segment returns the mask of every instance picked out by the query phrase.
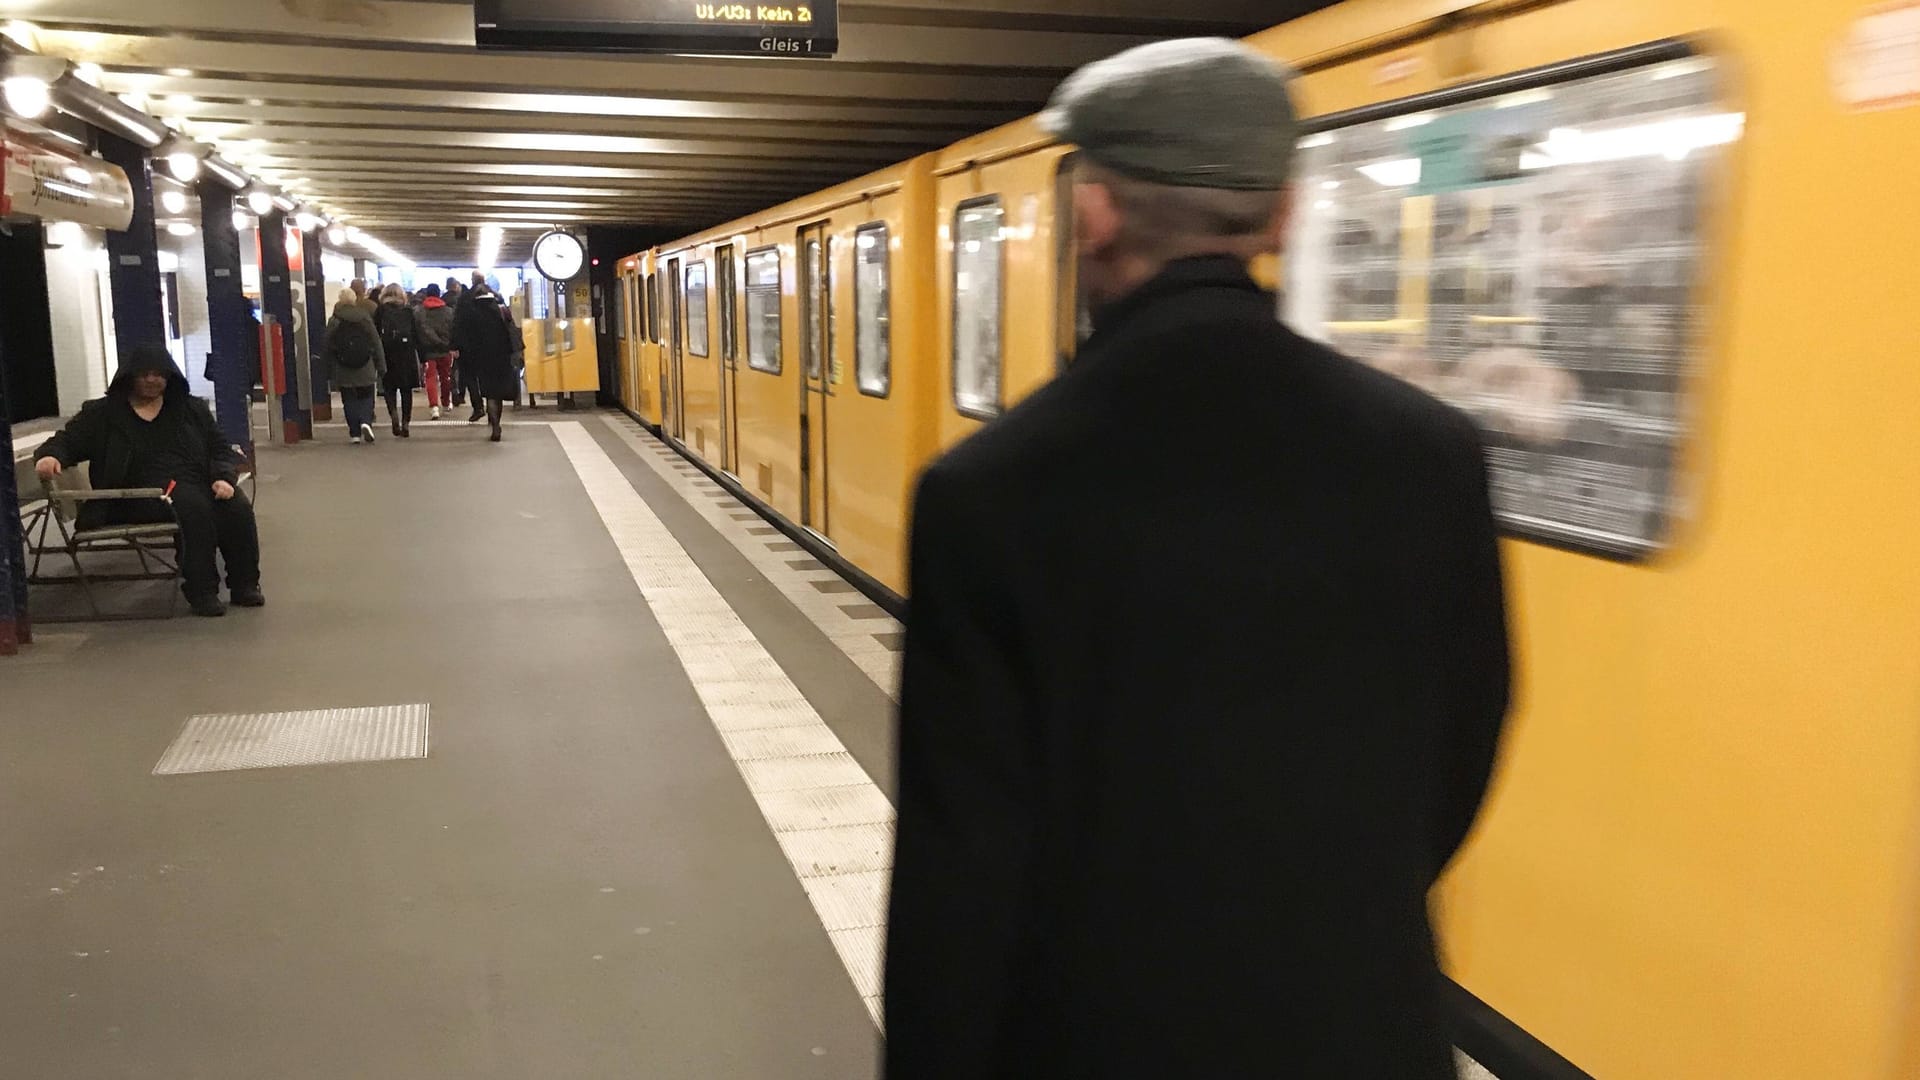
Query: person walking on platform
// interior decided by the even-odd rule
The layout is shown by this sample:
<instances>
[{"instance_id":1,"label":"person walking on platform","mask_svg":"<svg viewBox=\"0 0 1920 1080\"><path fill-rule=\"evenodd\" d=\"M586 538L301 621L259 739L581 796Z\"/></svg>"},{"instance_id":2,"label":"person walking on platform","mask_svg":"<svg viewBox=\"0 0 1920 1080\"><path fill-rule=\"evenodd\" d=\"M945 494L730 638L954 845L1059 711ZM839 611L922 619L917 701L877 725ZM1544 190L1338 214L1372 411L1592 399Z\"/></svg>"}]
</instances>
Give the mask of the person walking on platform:
<instances>
[{"instance_id":1,"label":"person walking on platform","mask_svg":"<svg viewBox=\"0 0 1920 1080\"><path fill-rule=\"evenodd\" d=\"M326 328L324 351L330 366L330 382L340 391L351 442L371 444L375 441L372 427L375 392L384 379L386 366L381 338L372 316L349 289L342 293Z\"/></svg>"},{"instance_id":2,"label":"person walking on platform","mask_svg":"<svg viewBox=\"0 0 1920 1080\"><path fill-rule=\"evenodd\" d=\"M513 366L511 336L499 297L483 284L477 284L467 291L454 319L453 342L477 415L485 414L489 422L491 442L500 442L502 437L502 412L505 401L517 398L518 378Z\"/></svg>"},{"instance_id":3,"label":"person walking on platform","mask_svg":"<svg viewBox=\"0 0 1920 1080\"><path fill-rule=\"evenodd\" d=\"M409 439L414 390L421 386L420 336L415 313L403 288L396 284L389 284L382 292L380 305L375 314L375 324L380 334L385 364L381 382L392 431L396 438Z\"/></svg>"},{"instance_id":4,"label":"person walking on platform","mask_svg":"<svg viewBox=\"0 0 1920 1080\"><path fill-rule=\"evenodd\" d=\"M354 295L355 303L370 315L377 310L378 304L376 300L369 295L369 284L364 278L355 278L348 284Z\"/></svg>"},{"instance_id":5,"label":"person walking on platform","mask_svg":"<svg viewBox=\"0 0 1920 1080\"><path fill-rule=\"evenodd\" d=\"M450 399L454 406L465 404L467 399L467 382L456 351L453 355L455 380ZM465 293L465 287L456 278L448 277L443 297L446 304L451 308L456 319ZM474 416L469 417L469 422L476 422L482 414L482 408L477 400L474 404Z\"/></svg>"},{"instance_id":6,"label":"person walking on platform","mask_svg":"<svg viewBox=\"0 0 1920 1080\"><path fill-rule=\"evenodd\" d=\"M914 499L898 753L897 838L885 972L886 1074L893 1080L1031 1077L1454 1080L1427 894L1468 834L1488 785L1508 704L1509 664L1501 566L1480 438L1464 415L1283 327L1247 263L1279 249L1286 234L1297 123L1286 69L1243 45L1210 38L1144 46L1088 67L1062 84L1042 121L1080 152L1071 183L1079 279L1096 328L1069 369L927 469ZM1201 471L1146 432L1216 432L1223 450Z\"/></svg>"},{"instance_id":7,"label":"person walking on platform","mask_svg":"<svg viewBox=\"0 0 1920 1080\"><path fill-rule=\"evenodd\" d=\"M420 351L423 359L425 382L432 419L441 419L443 405L450 410L453 405L452 331L455 311L441 297L440 286L430 283L424 291L424 297L417 312Z\"/></svg>"},{"instance_id":8,"label":"person walking on platform","mask_svg":"<svg viewBox=\"0 0 1920 1080\"><path fill-rule=\"evenodd\" d=\"M98 520L103 503L85 503L80 516L84 528L177 520L179 524L178 554L185 597L196 616L221 616L228 610L219 598L220 568L215 556L224 559L230 602L243 607L263 607L265 600L260 588L260 546L253 508L238 487L241 459L222 435L208 406L190 393L188 384L163 345L142 345L132 349L102 398L87 402L63 428L44 443L35 466L38 477L49 482L80 462L90 463L89 486L94 489L157 488L169 491L171 507L157 499L120 509L110 519Z\"/></svg>"}]
</instances>

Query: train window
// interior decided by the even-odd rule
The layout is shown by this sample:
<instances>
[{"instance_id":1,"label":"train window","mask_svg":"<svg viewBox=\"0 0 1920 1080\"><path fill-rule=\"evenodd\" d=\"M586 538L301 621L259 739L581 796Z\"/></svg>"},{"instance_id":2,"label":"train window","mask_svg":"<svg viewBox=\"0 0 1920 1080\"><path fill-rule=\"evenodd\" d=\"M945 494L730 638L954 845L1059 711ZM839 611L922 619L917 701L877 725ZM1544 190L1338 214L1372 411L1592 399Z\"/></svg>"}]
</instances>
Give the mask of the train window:
<instances>
[{"instance_id":1,"label":"train window","mask_svg":"<svg viewBox=\"0 0 1920 1080\"><path fill-rule=\"evenodd\" d=\"M647 275L648 308L649 315L648 336L650 343L661 344L660 296L658 279L660 274L656 271Z\"/></svg>"},{"instance_id":2,"label":"train window","mask_svg":"<svg viewBox=\"0 0 1920 1080\"><path fill-rule=\"evenodd\" d=\"M889 230L883 222L862 226L856 233L855 252L854 302L856 317L856 377L860 393L885 398L890 392L890 332L891 314Z\"/></svg>"},{"instance_id":3,"label":"train window","mask_svg":"<svg viewBox=\"0 0 1920 1080\"><path fill-rule=\"evenodd\" d=\"M1608 557L1636 559L1662 548L1671 522L1688 510L1675 459L1694 419L1684 399L1701 321L1696 292L1706 254L1702 230L1716 172L1743 130L1745 116L1722 105L1717 64L1670 43L1570 64L1475 91L1470 87L1323 120L1301 143L1302 202L1289 247L1285 315L1298 329L1433 393L1472 416L1483 431L1496 514L1512 534Z\"/></svg>"},{"instance_id":4,"label":"train window","mask_svg":"<svg viewBox=\"0 0 1920 1080\"><path fill-rule=\"evenodd\" d=\"M800 271L801 275L799 297L804 335L800 345L805 378L816 380L823 378L821 349L824 340L823 313L819 298L830 290L821 287L827 278L825 245L819 231L802 230Z\"/></svg>"},{"instance_id":5,"label":"train window","mask_svg":"<svg viewBox=\"0 0 1920 1080\"><path fill-rule=\"evenodd\" d=\"M709 310L707 268L706 262L695 262L688 266L685 274L686 306L688 325L688 348L693 355L703 357L709 356Z\"/></svg>"},{"instance_id":6,"label":"train window","mask_svg":"<svg viewBox=\"0 0 1920 1080\"><path fill-rule=\"evenodd\" d=\"M1055 185L1056 231L1056 368L1064 372L1092 332L1090 313L1078 284L1078 252L1074 221L1073 185L1080 161L1079 152L1075 151L1062 158L1057 171Z\"/></svg>"},{"instance_id":7,"label":"train window","mask_svg":"<svg viewBox=\"0 0 1920 1080\"><path fill-rule=\"evenodd\" d=\"M746 300L748 364L752 369L776 375L782 371L781 312L781 268L778 248L766 248L748 253L746 259Z\"/></svg>"},{"instance_id":8,"label":"train window","mask_svg":"<svg viewBox=\"0 0 1920 1080\"><path fill-rule=\"evenodd\" d=\"M734 249L730 245L717 249L717 273L716 287L718 295L719 333L723 359L731 363L738 359L737 332L735 323L737 286Z\"/></svg>"},{"instance_id":9,"label":"train window","mask_svg":"<svg viewBox=\"0 0 1920 1080\"><path fill-rule=\"evenodd\" d=\"M954 233L953 346L954 405L963 414L987 419L1000 412L1003 291L1003 234L1004 210L998 195L965 201L956 208Z\"/></svg>"}]
</instances>

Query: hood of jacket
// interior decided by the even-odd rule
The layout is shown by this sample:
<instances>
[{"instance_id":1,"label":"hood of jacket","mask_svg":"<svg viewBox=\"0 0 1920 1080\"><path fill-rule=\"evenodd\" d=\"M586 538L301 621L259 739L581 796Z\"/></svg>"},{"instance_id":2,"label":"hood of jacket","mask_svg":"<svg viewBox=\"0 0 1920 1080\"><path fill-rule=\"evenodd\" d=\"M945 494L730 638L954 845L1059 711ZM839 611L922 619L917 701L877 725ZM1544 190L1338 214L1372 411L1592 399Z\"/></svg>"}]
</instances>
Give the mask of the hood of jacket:
<instances>
[{"instance_id":1,"label":"hood of jacket","mask_svg":"<svg viewBox=\"0 0 1920 1080\"><path fill-rule=\"evenodd\" d=\"M144 345L134 347L121 362L107 389L106 397L127 400L131 398L134 377L146 371L164 371L168 377L167 397L171 398L188 394L190 389L186 379L175 364L171 356L162 346Z\"/></svg>"},{"instance_id":2,"label":"hood of jacket","mask_svg":"<svg viewBox=\"0 0 1920 1080\"><path fill-rule=\"evenodd\" d=\"M430 296L423 301L421 306L427 310L435 310L447 307L447 305L441 298Z\"/></svg>"},{"instance_id":3,"label":"hood of jacket","mask_svg":"<svg viewBox=\"0 0 1920 1080\"><path fill-rule=\"evenodd\" d=\"M336 304L332 314L335 319L365 324L369 328L373 328L372 309L355 300L343 299Z\"/></svg>"}]
</instances>

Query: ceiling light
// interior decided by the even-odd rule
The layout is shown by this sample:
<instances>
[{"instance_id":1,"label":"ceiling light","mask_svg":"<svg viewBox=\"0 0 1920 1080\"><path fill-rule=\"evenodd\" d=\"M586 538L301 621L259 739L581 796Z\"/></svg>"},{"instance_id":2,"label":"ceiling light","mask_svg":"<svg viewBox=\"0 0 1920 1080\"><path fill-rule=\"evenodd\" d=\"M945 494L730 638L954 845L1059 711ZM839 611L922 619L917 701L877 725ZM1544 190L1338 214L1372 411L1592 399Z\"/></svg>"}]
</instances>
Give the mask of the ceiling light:
<instances>
[{"instance_id":1,"label":"ceiling light","mask_svg":"<svg viewBox=\"0 0 1920 1080\"><path fill-rule=\"evenodd\" d=\"M186 222L177 221L167 224L167 230L169 234L178 237L192 236L196 231L193 225Z\"/></svg>"},{"instance_id":2,"label":"ceiling light","mask_svg":"<svg viewBox=\"0 0 1920 1080\"><path fill-rule=\"evenodd\" d=\"M284 213L289 213L294 211L298 205L294 200L283 195L272 196L273 205L279 209Z\"/></svg>"},{"instance_id":3,"label":"ceiling light","mask_svg":"<svg viewBox=\"0 0 1920 1080\"><path fill-rule=\"evenodd\" d=\"M129 91L118 95L119 100L130 108L144 112L147 106L147 100L143 94Z\"/></svg>"},{"instance_id":4,"label":"ceiling light","mask_svg":"<svg viewBox=\"0 0 1920 1080\"><path fill-rule=\"evenodd\" d=\"M169 95L164 100L167 106L185 111L192 109L198 104L192 96L184 94Z\"/></svg>"},{"instance_id":5,"label":"ceiling light","mask_svg":"<svg viewBox=\"0 0 1920 1080\"><path fill-rule=\"evenodd\" d=\"M22 48L32 51L37 51L37 39L40 29L32 23L17 19L0 26L0 35L11 39Z\"/></svg>"},{"instance_id":6,"label":"ceiling light","mask_svg":"<svg viewBox=\"0 0 1920 1080\"><path fill-rule=\"evenodd\" d=\"M30 119L39 117L46 111L50 103L50 85L45 79L31 75L16 75L5 78L3 86L5 102L9 110L21 117Z\"/></svg>"},{"instance_id":7,"label":"ceiling light","mask_svg":"<svg viewBox=\"0 0 1920 1080\"><path fill-rule=\"evenodd\" d=\"M295 224L297 229L302 232L311 232L321 224L319 218L310 213L303 211L295 215Z\"/></svg>"},{"instance_id":8,"label":"ceiling light","mask_svg":"<svg viewBox=\"0 0 1920 1080\"><path fill-rule=\"evenodd\" d=\"M256 216L264 216L272 212L275 204L272 195L264 189L256 188L247 194L246 199L248 205Z\"/></svg>"},{"instance_id":9,"label":"ceiling light","mask_svg":"<svg viewBox=\"0 0 1920 1080\"><path fill-rule=\"evenodd\" d=\"M198 177L201 166L199 156L190 150L181 149L168 153L165 158L168 171L173 177L183 182L191 182Z\"/></svg>"},{"instance_id":10,"label":"ceiling light","mask_svg":"<svg viewBox=\"0 0 1920 1080\"><path fill-rule=\"evenodd\" d=\"M496 268L500 247L503 237L503 230L499 225L488 224L480 229L476 267L483 272L491 272Z\"/></svg>"},{"instance_id":11,"label":"ceiling light","mask_svg":"<svg viewBox=\"0 0 1920 1080\"><path fill-rule=\"evenodd\" d=\"M195 73L191 70L180 68L170 68L165 70L165 74L171 77L180 78L193 78Z\"/></svg>"},{"instance_id":12,"label":"ceiling light","mask_svg":"<svg viewBox=\"0 0 1920 1080\"><path fill-rule=\"evenodd\" d=\"M335 225L327 231L327 241L336 247L344 245L347 241L347 230L341 226Z\"/></svg>"},{"instance_id":13,"label":"ceiling light","mask_svg":"<svg viewBox=\"0 0 1920 1080\"><path fill-rule=\"evenodd\" d=\"M91 62L84 62L77 65L73 68L73 75L81 81L98 88L105 72L99 64Z\"/></svg>"},{"instance_id":14,"label":"ceiling light","mask_svg":"<svg viewBox=\"0 0 1920 1080\"><path fill-rule=\"evenodd\" d=\"M1390 132L1400 131L1431 124L1436 118L1434 113L1416 113L1389 119L1383 126L1384 130Z\"/></svg>"},{"instance_id":15,"label":"ceiling light","mask_svg":"<svg viewBox=\"0 0 1920 1080\"><path fill-rule=\"evenodd\" d=\"M168 213L174 215L184 214L188 210L189 201L187 195L180 190L170 189L161 193L160 201L164 210Z\"/></svg>"},{"instance_id":16,"label":"ceiling light","mask_svg":"<svg viewBox=\"0 0 1920 1080\"><path fill-rule=\"evenodd\" d=\"M68 179L77 184L90 185L95 181L94 173L78 165L70 165L63 168L63 173Z\"/></svg>"},{"instance_id":17,"label":"ceiling light","mask_svg":"<svg viewBox=\"0 0 1920 1080\"><path fill-rule=\"evenodd\" d=\"M237 209L232 212L232 227L236 233L245 231L254 227L253 219L243 211Z\"/></svg>"}]
</instances>

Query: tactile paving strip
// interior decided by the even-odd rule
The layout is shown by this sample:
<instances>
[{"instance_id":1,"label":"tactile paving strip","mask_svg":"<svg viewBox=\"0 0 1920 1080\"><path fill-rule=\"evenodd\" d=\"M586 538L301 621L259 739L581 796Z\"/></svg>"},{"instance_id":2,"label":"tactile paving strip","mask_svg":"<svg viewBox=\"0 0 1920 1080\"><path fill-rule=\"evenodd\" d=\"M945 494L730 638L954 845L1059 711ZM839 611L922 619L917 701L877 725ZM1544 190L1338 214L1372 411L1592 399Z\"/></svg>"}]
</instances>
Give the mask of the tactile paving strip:
<instances>
[{"instance_id":1,"label":"tactile paving strip","mask_svg":"<svg viewBox=\"0 0 1920 1080\"><path fill-rule=\"evenodd\" d=\"M264 713L248 713L192 716L153 769L154 776L426 758L428 752L429 706L425 704L396 705Z\"/></svg>"}]
</instances>

